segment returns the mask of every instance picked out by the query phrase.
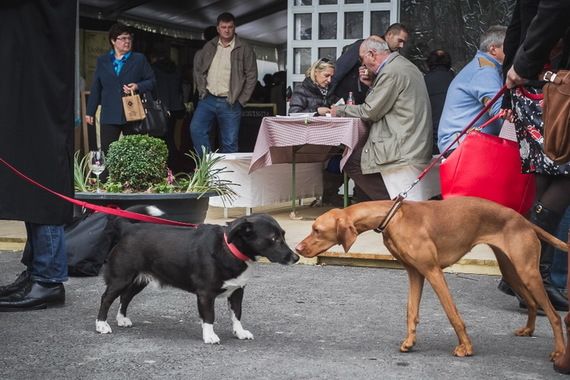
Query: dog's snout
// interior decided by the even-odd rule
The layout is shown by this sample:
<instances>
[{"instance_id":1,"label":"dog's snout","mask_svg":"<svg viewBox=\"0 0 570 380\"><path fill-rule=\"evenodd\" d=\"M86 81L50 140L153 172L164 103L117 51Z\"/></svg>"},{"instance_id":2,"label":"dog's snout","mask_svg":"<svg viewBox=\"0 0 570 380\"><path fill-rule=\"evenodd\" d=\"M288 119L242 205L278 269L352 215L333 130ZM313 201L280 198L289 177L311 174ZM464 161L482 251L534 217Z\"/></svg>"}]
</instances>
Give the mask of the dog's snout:
<instances>
[{"instance_id":1,"label":"dog's snout","mask_svg":"<svg viewBox=\"0 0 570 380\"><path fill-rule=\"evenodd\" d=\"M293 264L298 262L300 260L300 256L295 253L292 256L292 262Z\"/></svg>"},{"instance_id":2,"label":"dog's snout","mask_svg":"<svg viewBox=\"0 0 570 380\"><path fill-rule=\"evenodd\" d=\"M300 254L302 254L305 249L306 246L305 243L301 242L296 245L295 250L297 252Z\"/></svg>"}]
</instances>

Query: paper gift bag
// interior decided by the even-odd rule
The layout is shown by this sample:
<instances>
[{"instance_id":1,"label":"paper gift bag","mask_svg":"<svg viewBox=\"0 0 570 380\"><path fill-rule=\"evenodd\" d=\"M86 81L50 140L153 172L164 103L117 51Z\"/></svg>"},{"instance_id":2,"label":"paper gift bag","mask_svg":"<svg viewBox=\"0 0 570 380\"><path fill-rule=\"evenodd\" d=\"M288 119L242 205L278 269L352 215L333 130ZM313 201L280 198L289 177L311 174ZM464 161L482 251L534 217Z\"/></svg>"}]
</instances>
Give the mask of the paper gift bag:
<instances>
[{"instance_id":1,"label":"paper gift bag","mask_svg":"<svg viewBox=\"0 0 570 380\"><path fill-rule=\"evenodd\" d=\"M134 121L139 121L145 119L145 113L141 99L139 94L135 94L132 90L130 95L126 95L122 97L123 107L124 111L127 122Z\"/></svg>"}]
</instances>

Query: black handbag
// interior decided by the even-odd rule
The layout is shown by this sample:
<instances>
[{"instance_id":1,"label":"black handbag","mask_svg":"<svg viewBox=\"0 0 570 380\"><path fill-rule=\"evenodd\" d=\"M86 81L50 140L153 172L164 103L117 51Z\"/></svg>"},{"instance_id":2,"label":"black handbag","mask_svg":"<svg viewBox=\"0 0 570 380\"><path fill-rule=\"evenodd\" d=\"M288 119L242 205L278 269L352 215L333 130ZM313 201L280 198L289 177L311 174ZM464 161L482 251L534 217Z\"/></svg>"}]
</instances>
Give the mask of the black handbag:
<instances>
[{"instance_id":1,"label":"black handbag","mask_svg":"<svg viewBox=\"0 0 570 380\"><path fill-rule=\"evenodd\" d=\"M137 134L147 134L151 136L160 137L164 136L167 132L168 124L169 112L159 99L154 100L150 93L142 93L142 102L145 114L145 118L139 123L134 123L129 126L129 132Z\"/></svg>"},{"instance_id":2,"label":"black handbag","mask_svg":"<svg viewBox=\"0 0 570 380\"><path fill-rule=\"evenodd\" d=\"M113 232L112 227L108 222L108 215L101 213L84 212L81 216L76 218L72 223L64 227L65 241L68 259L68 272L70 276L97 276L111 248L113 237Z\"/></svg>"}]
</instances>

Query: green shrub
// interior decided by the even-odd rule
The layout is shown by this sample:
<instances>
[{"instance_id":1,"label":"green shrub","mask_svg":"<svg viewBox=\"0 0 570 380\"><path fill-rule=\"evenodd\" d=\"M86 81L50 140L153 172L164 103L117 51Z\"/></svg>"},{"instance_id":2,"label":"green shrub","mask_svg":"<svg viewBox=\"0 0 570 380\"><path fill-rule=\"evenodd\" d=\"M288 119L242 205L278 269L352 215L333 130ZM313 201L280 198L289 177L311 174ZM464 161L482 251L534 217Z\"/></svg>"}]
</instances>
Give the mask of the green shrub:
<instances>
[{"instance_id":1,"label":"green shrub","mask_svg":"<svg viewBox=\"0 0 570 380\"><path fill-rule=\"evenodd\" d=\"M128 190L135 192L142 192L146 191L158 183L162 183L167 176L167 162L168 150L164 141L158 138L151 137L147 135L128 135L112 143L109 148L107 156L108 182L123 184L123 191Z\"/></svg>"}]
</instances>

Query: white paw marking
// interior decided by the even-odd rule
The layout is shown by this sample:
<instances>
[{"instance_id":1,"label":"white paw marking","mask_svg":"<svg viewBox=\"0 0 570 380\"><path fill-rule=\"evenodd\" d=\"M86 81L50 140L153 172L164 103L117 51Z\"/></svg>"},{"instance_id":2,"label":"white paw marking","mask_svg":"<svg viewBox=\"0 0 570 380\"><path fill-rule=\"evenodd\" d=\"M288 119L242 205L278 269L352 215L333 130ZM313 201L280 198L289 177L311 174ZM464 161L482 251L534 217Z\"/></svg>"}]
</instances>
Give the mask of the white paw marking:
<instances>
[{"instance_id":1,"label":"white paw marking","mask_svg":"<svg viewBox=\"0 0 570 380\"><path fill-rule=\"evenodd\" d=\"M253 340L254 338L253 334L249 331L244 329L241 323L236 317L233 311L229 310L231 311L231 316L233 327L233 333L238 339L243 340Z\"/></svg>"},{"instance_id":2,"label":"white paw marking","mask_svg":"<svg viewBox=\"0 0 570 380\"><path fill-rule=\"evenodd\" d=\"M116 318L116 320L119 327L132 327L132 321L127 317L123 315L120 311L120 306Z\"/></svg>"},{"instance_id":3,"label":"white paw marking","mask_svg":"<svg viewBox=\"0 0 570 380\"><path fill-rule=\"evenodd\" d=\"M219 344L220 340L218 336L214 333L213 326L212 324L204 323L202 324L203 334L203 339L204 343L209 344Z\"/></svg>"},{"instance_id":4,"label":"white paw marking","mask_svg":"<svg viewBox=\"0 0 570 380\"><path fill-rule=\"evenodd\" d=\"M107 321L102 321L96 320L96 331L102 334L108 334L112 333L112 330Z\"/></svg>"}]
</instances>

